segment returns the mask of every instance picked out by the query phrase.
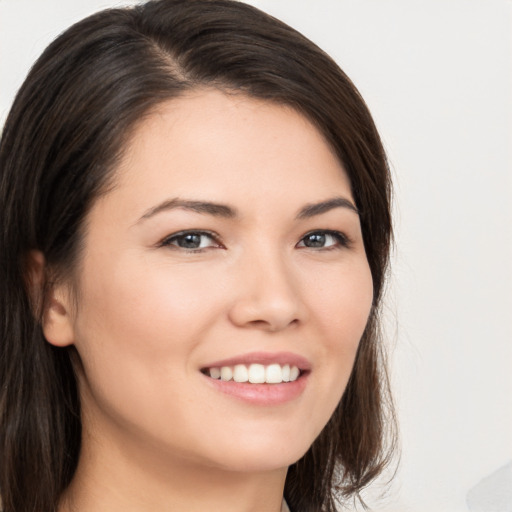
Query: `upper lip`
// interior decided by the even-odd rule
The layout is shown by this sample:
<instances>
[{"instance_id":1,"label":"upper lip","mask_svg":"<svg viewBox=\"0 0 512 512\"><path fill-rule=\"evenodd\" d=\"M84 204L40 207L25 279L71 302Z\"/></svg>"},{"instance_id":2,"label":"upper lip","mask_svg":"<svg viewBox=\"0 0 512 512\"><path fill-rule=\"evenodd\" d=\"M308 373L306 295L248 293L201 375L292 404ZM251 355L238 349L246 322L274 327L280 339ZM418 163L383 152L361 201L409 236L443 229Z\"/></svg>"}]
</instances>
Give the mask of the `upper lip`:
<instances>
[{"instance_id":1,"label":"upper lip","mask_svg":"<svg viewBox=\"0 0 512 512\"><path fill-rule=\"evenodd\" d=\"M291 366L296 366L303 371L309 371L311 368L311 363L304 357L291 352L251 352L245 354L239 355L221 360L215 361L207 364L202 367L203 369L210 368L216 368L228 366L234 366L240 364L250 365L251 364L258 364L267 365L275 363L282 365L288 364Z\"/></svg>"}]
</instances>

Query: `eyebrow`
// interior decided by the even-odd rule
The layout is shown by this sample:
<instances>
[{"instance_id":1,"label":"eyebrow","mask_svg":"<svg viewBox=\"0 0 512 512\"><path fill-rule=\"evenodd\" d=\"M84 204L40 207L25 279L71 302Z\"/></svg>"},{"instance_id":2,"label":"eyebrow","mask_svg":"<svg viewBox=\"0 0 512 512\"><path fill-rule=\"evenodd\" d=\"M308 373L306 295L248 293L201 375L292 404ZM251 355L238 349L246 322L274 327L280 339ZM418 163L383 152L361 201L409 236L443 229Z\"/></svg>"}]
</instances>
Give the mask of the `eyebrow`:
<instances>
[{"instance_id":1,"label":"eyebrow","mask_svg":"<svg viewBox=\"0 0 512 512\"><path fill-rule=\"evenodd\" d=\"M355 205L348 199L343 197L336 197L316 203L306 205L301 209L297 215L297 219L304 219L313 217L327 212L336 208L345 208L359 215L359 212Z\"/></svg>"},{"instance_id":2,"label":"eyebrow","mask_svg":"<svg viewBox=\"0 0 512 512\"><path fill-rule=\"evenodd\" d=\"M183 209L192 211L197 213L226 218L235 218L239 216L238 211L233 207L223 204L213 202L172 198L164 201L156 206L151 208L144 213L138 222L148 219L162 212L177 209ZM348 199L343 197L335 197L316 203L308 204L299 210L296 216L297 219L307 219L327 212L336 208L345 208L359 215L359 212L355 205Z\"/></svg>"},{"instance_id":3,"label":"eyebrow","mask_svg":"<svg viewBox=\"0 0 512 512\"><path fill-rule=\"evenodd\" d=\"M187 200L178 198L174 198L165 201L154 207L147 210L139 220L140 221L150 218L164 211L175 209L185 209L198 213L211 215L219 217L229 218L233 218L238 216L236 209L226 205L212 202L192 200Z\"/></svg>"}]
</instances>

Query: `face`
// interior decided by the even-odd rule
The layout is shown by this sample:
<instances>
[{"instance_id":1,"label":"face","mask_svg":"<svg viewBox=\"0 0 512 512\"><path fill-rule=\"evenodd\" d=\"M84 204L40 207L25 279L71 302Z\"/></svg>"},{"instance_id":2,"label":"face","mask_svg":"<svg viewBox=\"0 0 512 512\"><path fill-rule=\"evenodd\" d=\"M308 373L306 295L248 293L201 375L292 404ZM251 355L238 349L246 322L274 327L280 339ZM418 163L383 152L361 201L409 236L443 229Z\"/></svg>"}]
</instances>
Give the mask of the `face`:
<instances>
[{"instance_id":1,"label":"face","mask_svg":"<svg viewBox=\"0 0 512 512\"><path fill-rule=\"evenodd\" d=\"M304 454L331 416L344 391L372 303L372 280L364 249L359 220L346 173L318 130L295 110L244 97L205 90L166 103L136 128L116 173L116 187L94 204L86 223L85 247L78 273L79 303L72 317L72 340L84 365L79 378L85 429L132 450L154 451L170 461L241 471L274 469L288 466Z\"/></svg>"}]
</instances>

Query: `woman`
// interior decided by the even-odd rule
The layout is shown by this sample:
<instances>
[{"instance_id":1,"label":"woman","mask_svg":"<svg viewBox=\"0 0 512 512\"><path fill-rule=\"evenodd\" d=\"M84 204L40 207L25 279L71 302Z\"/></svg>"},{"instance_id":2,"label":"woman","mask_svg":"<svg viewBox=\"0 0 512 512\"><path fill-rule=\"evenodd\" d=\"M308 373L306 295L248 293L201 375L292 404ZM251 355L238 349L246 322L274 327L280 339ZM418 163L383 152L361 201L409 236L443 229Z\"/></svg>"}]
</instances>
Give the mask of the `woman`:
<instances>
[{"instance_id":1,"label":"woman","mask_svg":"<svg viewBox=\"0 0 512 512\"><path fill-rule=\"evenodd\" d=\"M335 511L336 501L354 496L381 472L387 460L387 383L378 336L378 315L390 240L389 177L385 156L372 119L354 86L330 58L296 31L250 6L227 0L156 0L134 8L108 10L85 19L60 36L40 57L20 90L5 125L0 148L1 254L1 427L0 486L4 511L174 510L275 511Z\"/></svg>"}]
</instances>

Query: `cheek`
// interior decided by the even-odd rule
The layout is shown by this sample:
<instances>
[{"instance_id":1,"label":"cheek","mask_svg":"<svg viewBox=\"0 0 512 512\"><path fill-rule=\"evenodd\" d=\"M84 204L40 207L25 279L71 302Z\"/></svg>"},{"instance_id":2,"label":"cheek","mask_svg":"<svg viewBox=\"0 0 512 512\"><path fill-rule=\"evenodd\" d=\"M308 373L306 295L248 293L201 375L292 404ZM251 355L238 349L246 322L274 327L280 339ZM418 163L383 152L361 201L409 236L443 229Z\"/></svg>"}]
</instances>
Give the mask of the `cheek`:
<instances>
[{"instance_id":1,"label":"cheek","mask_svg":"<svg viewBox=\"0 0 512 512\"><path fill-rule=\"evenodd\" d=\"M143 411L150 424L164 421L168 415L155 412L165 410L175 417L187 410L186 404L181 405L183 385L197 374L196 354L221 315L226 293L218 284L218 273L211 273L211 266L184 265L180 268L159 262L146 262L138 258L105 258L100 266L91 259L89 269L95 269L94 273L83 269L82 294L76 325L76 345L84 369L83 382L97 405L120 418L132 418L134 410Z\"/></svg>"},{"instance_id":2,"label":"cheek","mask_svg":"<svg viewBox=\"0 0 512 512\"><path fill-rule=\"evenodd\" d=\"M333 342L335 347L351 349L356 349L365 327L371 310L373 298L373 284L370 270L366 260L361 260L350 266L343 267L339 272L333 272L320 284L312 282L311 289L315 290L312 303L321 328L325 333L326 337Z\"/></svg>"},{"instance_id":3,"label":"cheek","mask_svg":"<svg viewBox=\"0 0 512 512\"><path fill-rule=\"evenodd\" d=\"M97 407L115 417L125 425L138 425L143 416L147 431L169 422L171 417L176 418L187 409L186 396L180 392L188 378L198 370L193 365L195 350L217 317L222 291L215 287L205 272L186 270L171 272L168 266L143 264L128 260L116 259L116 264L97 266L95 274L83 271L82 295L76 323L76 346L81 358L84 370L83 381L89 408L95 411Z\"/></svg>"},{"instance_id":4,"label":"cheek","mask_svg":"<svg viewBox=\"0 0 512 512\"><path fill-rule=\"evenodd\" d=\"M206 270L186 268L178 270L162 265L136 263L127 260L109 268L104 266L100 275L95 275L93 279L85 279L80 315L83 338L89 337L84 334L92 328L101 330L101 337L112 345L122 349L128 355L127 351L134 350L141 356L151 355L152 351L165 352L171 347L177 351L182 344L188 345L195 336L213 320L215 305L220 304L220 290L211 282L212 278ZM198 312L201 312L201 322L198 321Z\"/></svg>"},{"instance_id":5,"label":"cheek","mask_svg":"<svg viewBox=\"0 0 512 512\"><path fill-rule=\"evenodd\" d=\"M371 273L365 260L330 277L322 287L317 289L316 297L313 301L315 305L314 316L317 320L314 326L323 342L319 344L325 362L325 370L323 376L327 387L332 390L330 408L334 409L344 391L352 370L357 350L371 311L373 299L373 286Z\"/></svg>"}]
</instances>

